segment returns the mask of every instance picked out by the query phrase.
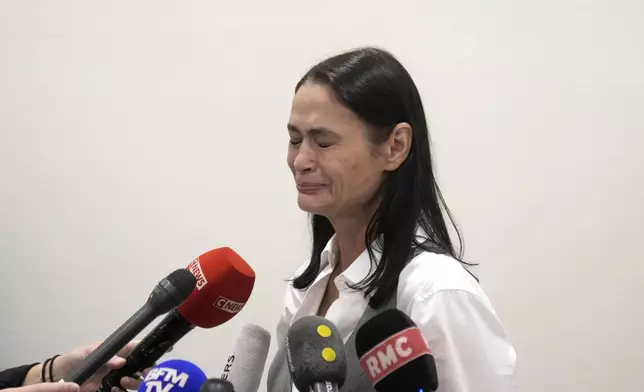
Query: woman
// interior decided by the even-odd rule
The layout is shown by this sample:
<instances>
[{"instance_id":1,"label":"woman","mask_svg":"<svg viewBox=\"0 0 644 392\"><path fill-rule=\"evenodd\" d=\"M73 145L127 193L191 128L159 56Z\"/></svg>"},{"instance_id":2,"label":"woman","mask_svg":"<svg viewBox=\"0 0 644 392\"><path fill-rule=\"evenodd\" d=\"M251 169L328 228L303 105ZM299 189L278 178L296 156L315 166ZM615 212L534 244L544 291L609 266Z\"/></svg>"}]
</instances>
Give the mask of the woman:
<instances>
[{"instance_id":1,"label":"woman","mask_svg":"<svg viewBox=\"0 0 644 392\"><path fill-rule=\"evenodd\" d=\"M450 237L442 212L451 218L435 180L425 114L417 88L405 68L390 53L374 48L363 48L332 57L314 66L297 84L288 126L290 141L287 161L296 182L299 208L311 214L313 241L311 258L297 272L287 288L284 311L277 329L278 341L282 346L288 326L301 317L315 314L325 317L337 326L347 345L360 321L373 309L395 307L409 315L422 330L435 357L439 381L439 391L487 391L502 392L512 390L515 365L515 352L506 332L477 281L465 268ZM284 352L280 349L269 371L269 392L281 392L288 389L279 375L284 366ZM365 391L365 384L348 385L341 390ZM348 352L350 362L357 360Z\"/></svg>"}]
</instances>

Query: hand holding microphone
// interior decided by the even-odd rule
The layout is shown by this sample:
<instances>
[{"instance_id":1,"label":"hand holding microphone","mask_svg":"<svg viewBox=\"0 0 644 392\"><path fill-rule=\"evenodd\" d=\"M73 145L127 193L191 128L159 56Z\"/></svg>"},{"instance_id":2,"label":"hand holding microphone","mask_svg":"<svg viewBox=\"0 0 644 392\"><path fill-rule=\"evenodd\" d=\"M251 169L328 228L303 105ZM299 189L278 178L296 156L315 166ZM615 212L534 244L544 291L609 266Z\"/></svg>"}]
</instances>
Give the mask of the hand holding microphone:
<instances>
[{"instance_id":1,"label":"hand holding microphone","mask_svg":"<svg viewBox=\"0 0 644 392\"><path fill-rule=\"evenodd\" d=\"M192 291L198 282L195 276L185 269L180 269L171 273L157 284L146 302L141 308L94 350L90 353L82 364L65 377L65 381L71 382L82 385L138 334L157 317L173 309L184 301Z\"/></svg>"},{"instance_id":2,"label":"hand holding microphone","mask_svg":"<svg viewBox=\"0 0 644 392\"><path fill-rule=\"evenodd\" d=\"M6 372L0 372L4 374L0 383L0 389L10 390L15 392L42 391L62 392L71 389L80 392L95 392L101 382L102 377L111 369L117 369L125 363L124 357L134 348L136 342L132 342L123 348L112 358L95 374L85 383L80 387L75 383L69 383L59 382L65 374L81 365L86 359L99 345L98 343L85 345L74 349L64 354L52 357L40 364L30 367L26 374L17 372L10 373L11 369ZM129 378L123 378L120 382L121 388L137 390L142 380ZM6 389L11 385L13 389Z\"/></svg>"},{"instance_id":3,"label":"hand holding microphone","mask_svg":"<svg viewBox=\"0 0 644 392\"><path fill-rule=\"evenodd\" d=\"M55 359L54 365L52 366L53 382L59 381L67 373L80 366L99 345L99 343L94 343L77 348ZM125 346L98 371L81 386L80 392L95 392L97 388L101 385L102 378L111 370L119 369L126 363L125 358L132 350L138 342L132 341ZM135 390L140 386L141 380L128 377L125 377L118 381L121 388Z\"/></svg>"},{"instance_id":4,"label":"hand holding microphone","mask_svg":"<svg viewBox=\"0 0 644 392\"><path fill-rule=\"evenodd\" d=\"M228 321L240 311L250 296L254 286L255 274L252 268L231 248L224 247L209 251L192 261L187 268L197 279L196 287L190 295L179 307L168 314L135 348L127 358L126 364L121 368L111 372L104 378L99 392L108 392L119 385L119 381L124 377L130 377L151 366L159 359L177 342L196 327L205 328L212 328Z\"/></svg>"}]
</instances>

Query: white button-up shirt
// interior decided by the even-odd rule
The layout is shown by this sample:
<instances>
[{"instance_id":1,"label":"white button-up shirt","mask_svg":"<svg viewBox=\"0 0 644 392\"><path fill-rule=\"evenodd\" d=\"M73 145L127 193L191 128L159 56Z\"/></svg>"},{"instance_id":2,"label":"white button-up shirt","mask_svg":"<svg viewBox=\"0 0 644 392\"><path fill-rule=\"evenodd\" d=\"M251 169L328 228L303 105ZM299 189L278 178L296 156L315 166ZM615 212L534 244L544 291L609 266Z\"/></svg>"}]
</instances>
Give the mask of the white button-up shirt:
<instances>
[{"instance_id":1,"label":"white button-up shirt","mask_svg":"<svg viewBox=\"0 0 644 392\"><path fill-rule=\"evenodd\" d=\"M439 381L439 392L500 392L513 391L516 356L515 351L506 331L497 316L490 302L477 282L458 261L449 256L423 252L413 258L401 273L397 290L397 308L407 314L423 332L435 359ZM366 249L346 270L335 278L334 282L339 292L339 298L330 306L325 317L336 325L346 342L368 306L368 301L361 292L350 289L346 284L357 284L370 273L370 260ZM321 271L311 286L305 291L296 290L289 282L286 292L284 310L277 328L277 341L283 341L290 325L301 317L317 314L331 274L336 264L334 250L334 236L327 245L321 256ZM305 265L298 270L297 274L304 270Z\"/></svg>"}]
</instances>

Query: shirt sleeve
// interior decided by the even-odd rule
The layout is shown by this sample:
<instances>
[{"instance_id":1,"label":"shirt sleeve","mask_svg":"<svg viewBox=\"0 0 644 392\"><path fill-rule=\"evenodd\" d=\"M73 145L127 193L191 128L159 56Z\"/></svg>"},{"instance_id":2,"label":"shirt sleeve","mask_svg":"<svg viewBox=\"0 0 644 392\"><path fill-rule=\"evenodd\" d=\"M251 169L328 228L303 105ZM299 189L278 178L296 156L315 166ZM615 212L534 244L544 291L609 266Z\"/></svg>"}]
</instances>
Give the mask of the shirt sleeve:
<instances>
[{"instance_id":1,"label":"shirt sleeve","mask_svg":"<svg viewBox=\"0 0 644 392\"><path fill-rule=\"evenodd\" d=\"M38 363L33 363L35 364L26 365L13 368L5 370L0 372L0 389L13 388L21 387L23 383L27 374L32 367L38 365Z\"/></svg>"},{"instance_id":2,"label":"shirt sleeve","mask_svg":"<svg viewBox=\"0 0 644 392\"><path fill-rule=\"evenodd\" d=\"M514 378L516 355L507 333L488 300L465 290L443 290L426 297L417 298L410 304L409 315L423 331L436 362L439 382L439 392L506 392L515 390Z\"/></svg>"}]
</instances>

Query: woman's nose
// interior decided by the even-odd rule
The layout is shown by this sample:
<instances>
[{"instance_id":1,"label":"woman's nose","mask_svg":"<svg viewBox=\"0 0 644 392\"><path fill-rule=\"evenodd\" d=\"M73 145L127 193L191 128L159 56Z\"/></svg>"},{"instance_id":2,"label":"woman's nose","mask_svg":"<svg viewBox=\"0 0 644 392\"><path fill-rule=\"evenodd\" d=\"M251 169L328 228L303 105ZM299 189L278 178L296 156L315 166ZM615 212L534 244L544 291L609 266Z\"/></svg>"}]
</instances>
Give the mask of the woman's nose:
<instances>
[{"instance_id":1,"label":"woman's nose","mask_svg":"<svg viewBox=\"0 0 644 392\"><path fill-rule=\"evenodd\" d=\"M297 151L294 161L294 167L295 171L300 172L304 172L313 170L315 166L315 154L309 146L307 142L303 141L300 145Z\"/></svg>"}]
</instances>

